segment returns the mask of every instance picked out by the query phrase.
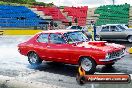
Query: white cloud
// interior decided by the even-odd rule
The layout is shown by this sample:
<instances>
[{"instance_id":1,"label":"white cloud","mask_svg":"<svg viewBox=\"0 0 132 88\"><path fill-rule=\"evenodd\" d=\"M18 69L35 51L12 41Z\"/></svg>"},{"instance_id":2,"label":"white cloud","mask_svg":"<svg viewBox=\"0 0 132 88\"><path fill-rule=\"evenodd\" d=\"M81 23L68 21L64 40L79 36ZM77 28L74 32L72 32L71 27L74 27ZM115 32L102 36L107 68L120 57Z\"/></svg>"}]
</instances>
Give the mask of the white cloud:
<instances>
[{"instance_id":1,"label":"white cloud","mask_svg":"<svg viewBox=\"0 0 132 88\"><path fill-rule=\"evenodd\" d=\"M95 7L102 5L105 5L112 4L112 0L35 0L41 2L49 3L53 2L55 5L60 6L82 6ZM122 4L126 3L131 4L132 7L132 0L115 0L115 4Z\"/></svg>"}]
</instances>

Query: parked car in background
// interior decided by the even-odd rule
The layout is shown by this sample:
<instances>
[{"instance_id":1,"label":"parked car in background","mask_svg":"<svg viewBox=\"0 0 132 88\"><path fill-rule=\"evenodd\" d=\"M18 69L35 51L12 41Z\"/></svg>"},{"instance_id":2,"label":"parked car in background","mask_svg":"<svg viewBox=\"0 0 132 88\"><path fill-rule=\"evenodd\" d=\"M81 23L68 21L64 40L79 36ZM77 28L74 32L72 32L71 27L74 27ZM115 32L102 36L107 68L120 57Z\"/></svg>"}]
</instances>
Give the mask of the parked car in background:
<instances>
[{"instance_id":1,"label":"parked car in background","mask_svg":"<svg viewBox=\"0 0 132 88\"><path fill-rule=\"evenodd\" d=\"M88 31L88 28L86 26L82 26L84 27L73 25L75 26L70 26L65 29L69 29L78 30L84 31Z\"/></svg>"},{"instance_id":2,"label":"parked car in background","mask_svg":"<svg viewBox=\"0 0 132 88\"><path fill-rule=\"evenodd\" d=\"M18 47L18 49L19 53L28 57L28 60L31 65L37 65L41 64L43 60L48 61L58 62L63 63L76 65L80 65L86 72L87 73L94 73L97 65L102 65L111 66L118 60L125 56L125 46L113 43L109 43L105 41L89 41L87 37L81 32L83 31L73 30L48 30L50 31L45 31L37 34L33 37L27 41L19 44Z\"/></svg>"},{"instance_id":3,"label":"parked car in background","mask_svg":"<svg viewBox=\"0 0 132 88\"><path fill-rule=\"evenodd\" d=\"M70 26L66 28L66 29L70 30L68 29L73 30L77 30L82 31L86 33L88 38L92 38L92 34L89 32L88 31L88 27L86 26L79 26L73 25L75 26Z\"/></svg>"},{"instance_id":4,"label":"parked car in background","mask_svg":"<svg viewBox=\"0 0 132 88\"><path fill-rule=\"evenodd\" d=\"M103 40L103 39L107 40L122 39L129 40L127 41L132 42L132 30L128 29L126 29L123 25L117 24L110 24L106 25L103 25L99 28L101 29L97 29L101 31L98 31L96 36L96 40Z\"/></svg>"}]
</instances>

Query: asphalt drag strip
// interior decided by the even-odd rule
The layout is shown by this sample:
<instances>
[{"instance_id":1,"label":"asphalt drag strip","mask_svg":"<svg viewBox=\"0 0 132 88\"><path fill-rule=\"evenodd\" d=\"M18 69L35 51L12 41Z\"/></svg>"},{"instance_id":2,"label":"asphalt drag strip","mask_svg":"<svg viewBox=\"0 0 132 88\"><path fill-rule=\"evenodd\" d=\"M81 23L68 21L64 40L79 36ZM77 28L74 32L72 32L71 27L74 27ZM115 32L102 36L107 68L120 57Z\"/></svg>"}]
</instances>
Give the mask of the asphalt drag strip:
<instances>
[{"instance_id":1,"label":"asphalt drag strip","mask_svg":"<svg viewBox=\"0 0 132 88\"><path fill-rule=\"evenodd\" d=\"M76 80L77 66L61 64L49 62L45 62L45 60L40 66L36 67L32 67L28 62L27 57L20 55L17 48L17 45L22 42L27 40L32 36L0 36L0 88L107 88L131 88L132 84L132 82L129 84L86 84L81 86L77 84ZM96 73L121 73L132 74L132 55L128 54L125 57L117 62L116 63L112 68L108 68L104 66L97 66L96 71ZM127 48L127 49L132 46L132 44L124 42L114 42L116 43L125 45Z\"/></svg>"}]
</instances>

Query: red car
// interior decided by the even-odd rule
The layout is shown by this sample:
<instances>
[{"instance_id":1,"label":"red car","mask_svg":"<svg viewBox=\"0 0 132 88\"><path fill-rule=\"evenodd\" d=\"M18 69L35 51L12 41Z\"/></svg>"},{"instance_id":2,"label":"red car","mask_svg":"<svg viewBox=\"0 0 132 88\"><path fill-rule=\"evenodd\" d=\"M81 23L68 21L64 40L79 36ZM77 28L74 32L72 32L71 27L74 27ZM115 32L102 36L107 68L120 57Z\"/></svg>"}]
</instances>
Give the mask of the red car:
<instances>
[{"instance_id":1,"label":"red car","mask_svg":"<svg viewBox=\"0 0 132 88\"><path fill-rule=\"evenodd\" d=\"M31 65L37 65L41 64L43 60L48 61L59 62L69 64L79 65L88 73L94 73L97 65L101 65L112 66L115 62L116 61L120 59L124 56L125 56L125 46L113 43L108 43L105 41L89 41L89 40L83 33L83 32L76 30L48 30L50 31L45 31L37 34L33 37L27 41L18 45L18 49L21 54L27 56L28 56L28 60Z\"/></svg>"}]
</instances>

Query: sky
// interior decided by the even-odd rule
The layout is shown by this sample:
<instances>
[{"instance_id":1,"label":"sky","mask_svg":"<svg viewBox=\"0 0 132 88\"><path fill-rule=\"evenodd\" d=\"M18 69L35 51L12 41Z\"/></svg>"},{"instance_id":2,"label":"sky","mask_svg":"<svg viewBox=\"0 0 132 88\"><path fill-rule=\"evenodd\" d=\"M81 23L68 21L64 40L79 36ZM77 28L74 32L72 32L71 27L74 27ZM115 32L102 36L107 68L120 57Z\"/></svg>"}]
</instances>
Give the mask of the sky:
<instances>
[{"instance_id":1,"label":"sky","mask_svg":"<svg viewBox=\"0 0 132 88\"><path fill-rule=\"evenodd\" d=\"M84 6L93 7L97 7L101 5L106 5L113 4L112 0L37 0L35 1L42 2L49 3L53 2L56 6ZM131 4L132 7L132 0L115 0L115 4L122 4L126 3Z\"/></svg>"}]
</instances>

